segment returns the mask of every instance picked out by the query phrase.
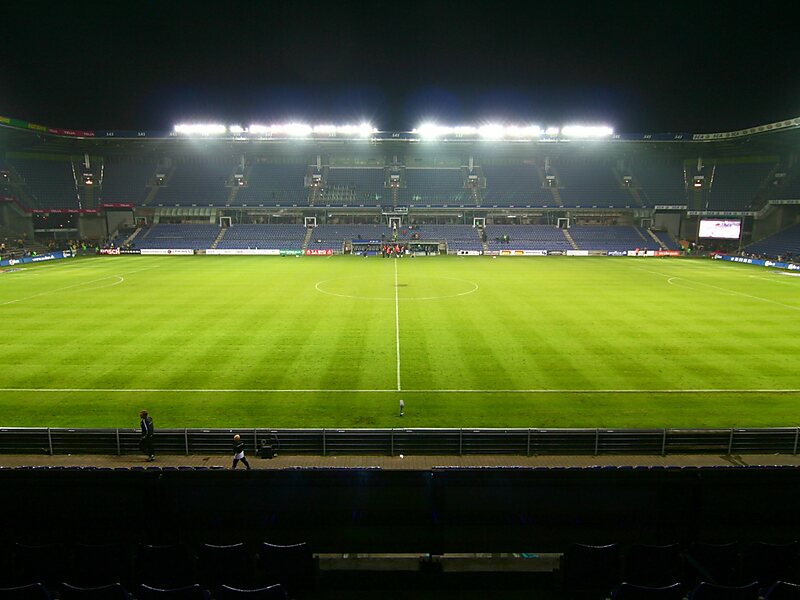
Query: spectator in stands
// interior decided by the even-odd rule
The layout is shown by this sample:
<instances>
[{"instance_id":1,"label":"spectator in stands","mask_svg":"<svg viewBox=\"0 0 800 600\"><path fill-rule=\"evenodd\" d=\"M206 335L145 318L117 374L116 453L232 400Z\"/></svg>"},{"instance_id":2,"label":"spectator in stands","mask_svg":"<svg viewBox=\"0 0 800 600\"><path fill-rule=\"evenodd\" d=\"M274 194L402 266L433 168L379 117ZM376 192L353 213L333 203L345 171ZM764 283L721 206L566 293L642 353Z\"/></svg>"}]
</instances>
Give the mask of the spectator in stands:
<instances>
[{"instance_id":1,"label":"spectator in stands","mask_svg":"<svg viewBox=\"0 0 800 600\"><path fill-rule=\"evenodd\" d=\"M240 434L235 434L233 440L233 448L234 454L233 458L232 469L236 469L239 461L241 461L245 466L247 470L252 470L244 454L245 448L245 444L241 440Z\"/></svg>"},{"instance_id":2,"label":"spectator in stands","mask_svg":"<svg viewBox=\"0 0 800 600\"><path fill-rule=\"evenodd\" d=\"M141 420L140 424L141 428L141 436L139 446L142 451L148 456L148 461L151 462L155 460L153 443L154 427L153 419L148 414L147 410L142 410L139 414Z\"/></svg>"}]
</instances>

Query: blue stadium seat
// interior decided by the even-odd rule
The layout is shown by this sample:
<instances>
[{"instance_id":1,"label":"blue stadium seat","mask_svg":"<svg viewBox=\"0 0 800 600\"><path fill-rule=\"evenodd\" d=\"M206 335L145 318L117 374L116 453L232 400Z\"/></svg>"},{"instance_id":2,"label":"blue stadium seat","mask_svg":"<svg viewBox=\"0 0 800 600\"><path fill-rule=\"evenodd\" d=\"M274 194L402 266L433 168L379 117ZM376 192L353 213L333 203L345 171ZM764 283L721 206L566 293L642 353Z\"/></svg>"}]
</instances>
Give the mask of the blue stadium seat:
<instances>
[{"instance_id":1,"label":"blue stadium seat","mask_svg":"<svg viewBox=\"0 0 800 600\"><path fill-rule=\"evenodd\" d=\"M642 586L656 587L667 586L682 579L682 562L679 548L677 544L665 545L656 545L634 544L625 549L623 560L622 581Z\"/></svg>"},{"instance_id":2,"label":"blue stadium seat","mask_svg":"<svg viewBox=\"0 0 800 600\"><path fill-rule=\"evenodd\" d=\"M766 600L800 600L800 585L795 584L782 581L778 581L765 589L761 590L761 596Z\"/></svg>"},{"instance_id":3,"label":"blue stadium seat","mask_svg":"<svg viewBox=\"0 0 800 600\"><path fill-rule=\"evenodd\" d=\"M688 600L757 600L759 597L759 588L757 582L753 582L743 586L727 586L715 584L707 582L702 582L691 590L687 596Z\"/></svg>"},{"instance_id":4,"label":"blue stadium seat","mask_svg":"<svg viewBox=\"0 0 800 600\"><path fill-rule=\"evenodd\" d=\"M138 550L136 562L138 581L162 589L180 588L191 585L197 581L194 568L194 557L184 545L166 545L162 546L148 545L141 545Z\"/></svg>"},{"instance_id":5,"label":"blue stadium seat","mask_svg":"<svg viewBox=\"0 0 800 600\"><path fill-rule=\"evenodd\" d=\"M687 580L692 583L706 582L721 585L734 586L739 584L739 572L740 562L738 545L734 543L721 544L693 543L684 554Z\"/></svg>"},{"instance_id":6,"label":"blue stadium seat","mask_svg":"<svg viewBox=\"0 0 800 600\"><path fill-rule=\"evenodd\" d=\"M95 587L77 587L63 582L59 587L59 600L130 600L130 595L121 584L117 583Z\"/></svg>"},{"instance_id":7,"label":"blue stadium seat","mask_svg":"<svg viewBox=\"0 0 800 600\"><path fill-rule=\"evenodd\" d=\"M47 589L40 583L34 583L32 584L8 588L0 588L0 600L51 600L51 596Z\"/></svg>"},{"instance_id":8,"label":"blue stadium seat","mask_svg":"<svg viewBox=\"0 0 800 600\"><path fill-rule=\"evenodd\" d=\"M196 584L174 588L162 589L142 584L137 588L136 597L137 600L210 600L210 593Z\"/></svg>"},{"instance_id":9,"label":"blue stadium seat","mask_svg":"<svg viewBox=\"0 0 800 600\"><path fill-rule=\"evenodd\" d=\"M16 543L14 547L13 555L13 576L17 584L42 583L49 588L64 580L67 573L67 554L65 548L60 544L28 545Z\"/></svg>"},{"instance_id":10,"label":"blue stadium seat","mask_svg":"<svg viewBox=\"0 0 800 600\"><path fill-rule=\"evenodd\" d=\"M562 558L562 568L564 587L572 593L583 592L608 592L613 586L621 581L621 562L620 549L617 544L601 545L571 544L567 549Z\"/></svg>"},{"instance_id":11,"label":"blue stadium seat","mask_svg":"<svg viewBox=\"0 0 800 600\"><path fill-rule=\"evenodd\" d=\"M91 545L78 544L73 547L72 558L72 567L66 579L71 584L95 587L115 583L130 584L132 572L132 554L129 547L124 544L113 544Z\"/></svg>"},{"instance_id":12,"label":"blue stadium seat","mask_svg":"<svg viewBox=\"0 0 800 600\"><path fill-rule=\"evenodd\" d=\"M314 584L316 567L312 553L307 543L301 543L289 545L277 545L264 542L260 545L258 559L259 575L264 583L270 584L279 583L283 585L291 592L297 589L304 589Z\"/></svg>"},{"instance_id":13,"label":"blue stadium seat","mask_svg":"<svg viewBox=\"0 0 800 600\"><path fill-rule=\"evenodd\" d=\"M774 544L757 542L743 546L742 551L742 578L746 581L757 581L762 585L768 585L777 581L800 581L800 572L798 562L798 543L794 542L783 544Z\"/></svg>"},{"instance_id":14,"label":"blue stadium seat","mask_svg":"<svg viewBox=\"0 0 800 600\"><path fill-rule=\"evenodd\" d=\"M240 542L239 544L221 546L217 545L204 544L200 546L198 556L198 565L200 582L209 587L217 587L223 585L249 585L253 580L253 559L246 545Z\"/></svg>"}]
</instances>

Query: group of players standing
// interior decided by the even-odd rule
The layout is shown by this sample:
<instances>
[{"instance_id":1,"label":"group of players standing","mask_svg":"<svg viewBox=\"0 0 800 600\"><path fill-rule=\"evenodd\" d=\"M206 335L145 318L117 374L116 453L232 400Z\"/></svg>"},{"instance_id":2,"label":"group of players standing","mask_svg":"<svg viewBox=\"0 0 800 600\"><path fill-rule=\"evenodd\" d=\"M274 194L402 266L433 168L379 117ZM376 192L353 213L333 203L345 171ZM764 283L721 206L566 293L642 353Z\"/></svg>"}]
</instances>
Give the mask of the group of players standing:
<instances>
[{"instance_id":1,"label":"group of players standing","mask_svg":"<svg viewBox=\"0 0 800 600\"><path fill-rule=\"evenodd\" d=\"M384 258L388 258L393 257L398 258L402 256L405 251L405 246L398 244L385 244L381 246L381 253Z\"/></svg>"}]
</instances>

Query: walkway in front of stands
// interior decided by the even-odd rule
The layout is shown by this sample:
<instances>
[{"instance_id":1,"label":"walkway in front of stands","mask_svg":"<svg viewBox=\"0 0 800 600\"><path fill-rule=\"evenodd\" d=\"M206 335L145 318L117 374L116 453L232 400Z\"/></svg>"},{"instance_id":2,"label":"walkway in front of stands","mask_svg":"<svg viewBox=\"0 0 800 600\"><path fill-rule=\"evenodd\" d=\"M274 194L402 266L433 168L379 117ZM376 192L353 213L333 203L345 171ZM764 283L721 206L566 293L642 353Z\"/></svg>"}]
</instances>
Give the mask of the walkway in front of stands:
<instances>
[{"instance_id":1,"label":"walkway in front of stands","mask_svg":"<svg viewBox=\"0 0 800 600\"><path fill-rule=\"evenodd\" d=\"M490 455L448 456L407 456L403 458L384 456L317 456L283 455L270 459L263 459L250 455L248 459L253 469L282 469L295 467L318 468L362 468L377 467L388 470L429 470L436 467L580 467L603 466L661 466L668 467L703 466L800 466L800 455L767 455L720 456L716 455L671 455L667 456L647 455L559 456L543 455L527 457L521 456ZM83 455L0 455L0 467L38 466L121 467L155 466L162 467L195 466L216 467L231 467L232 457L220 455L159 455L154 462L147 462L144 456L136 455L115 456Z\"/></svg>"}]
</instances>

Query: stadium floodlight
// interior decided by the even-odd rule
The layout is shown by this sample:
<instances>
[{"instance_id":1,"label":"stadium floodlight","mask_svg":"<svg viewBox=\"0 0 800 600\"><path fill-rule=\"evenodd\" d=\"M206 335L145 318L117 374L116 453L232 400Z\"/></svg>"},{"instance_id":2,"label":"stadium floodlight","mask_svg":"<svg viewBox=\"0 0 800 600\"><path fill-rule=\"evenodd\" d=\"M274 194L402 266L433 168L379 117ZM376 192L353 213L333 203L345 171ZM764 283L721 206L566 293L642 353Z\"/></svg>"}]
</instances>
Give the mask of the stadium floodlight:
<instances>
[{"instance_id":1,"label":"stadium floodlight","mask_svg":"<svg viewBox=\"0 0 800 600\"><path fill-rule=\"evenodd\" d=\"M250 134L264 135L270 133L270 127L264 125L256 124L250 124L247 129Z\"/></svg>"},{"instance_id":2,"label":"stadium floodlight","mask_svg":"<svg viewBox=\"0 0 800 600\"><path fill-rule=\"evenodd\" d=\"M570 125L562 128L561 133L564 137L581 138L598 138L607 137L613 134L613 128L606 126L596 126Z\"/></svg>"},{"instance_id":3,"label":"stadium floodlight","mask_svg":"<svg viewBox=\"0 0 800 600\"><path fill-rule=\"evenodd\" d=\"M420 135L423 139L434 140L444 134L447 128L443 127L431 122L428 122L411 131Z\"/></svg>"},{"instance_id":4,"label":"stadium floodlight","mask_svg":"<svg viewBox=\"0 0 800 600\"><path fill-rule=\"evenodd\" d=\"M236 134L241 134L245 131L243 127L239 125L232 125L228 127L228 131L231 133Z\"/></svg>"},{"instance_id":5,"label":"stadium floodlight","mask_svg":"<svg viewBox=\"0 0 800 600\"><path fill-rule=\"evenodd\" d=\"M529 139L541 137L542 132L541 127L529 125L527 126L522 126L513 125L505 127L505 134L507 137L519 139Z\"/></svg>"},{"instance_id":6,"label":"stadium floodlight","mask_svg":"<svg viewBox=\"0 0 800 600\"><path fill-rule=\"evenodd\" d=\"M490 123L479 127L478 132L482 138L492 140L498 140L503 138L506 133L506 129L503 125Z\"/></svg>"},{"instance_id":7,"label":"stadium floodlight","mask_svg":"<svg viewBox=\"0 0 800 600\"><path fill-rule=\"evenodd\" d=\"M214 135L223 134L227 132L226 126L221 124L212 124L194 123L192 124L178 124L173 128L176 133L192 135Z\"/></svg>"},{"instance_id":8,"label":"stadium floodlight","mask_svg":"<svg viewBox=\"0 0 800 600\"><path fill-rule=\"evenodd\" d=\"M314 129L308 124L297 122L289 122L289 123L273 125L269 128L272 134L282 134L291 137L297 137L301 138L310 136Z\"/></svg>"},{"instance_id":9,"label":"stadium floodlight","mask_svg":"<svg viewBox=\"0 0 800 600\"><path fill-rule=\"evenodd\" d=\"M558 136L560 132L560 128L558 127L550 126L552 127L548 127L545 131L546 136Z\"/></svg>"},{"instance_id":10,"label":"stadium floodlight","mask_svg":"<svg viewBox=\"0 0 800 600\"><path fill-rule=\"evenodd\" d=\"M313 133L320 135L335 135L337 132L337 127L334 125L328 125L322 124L324 125L317 125L313 126Z\"/></svg>"}]
</instances>

